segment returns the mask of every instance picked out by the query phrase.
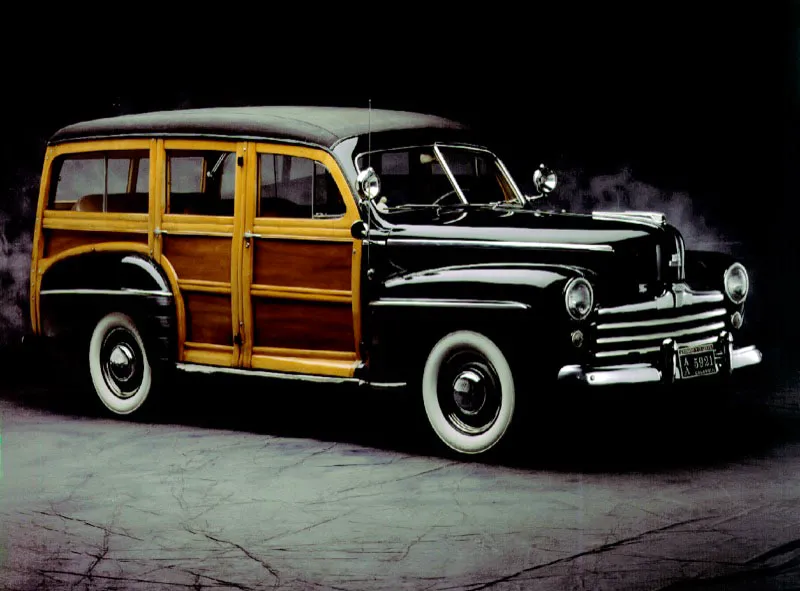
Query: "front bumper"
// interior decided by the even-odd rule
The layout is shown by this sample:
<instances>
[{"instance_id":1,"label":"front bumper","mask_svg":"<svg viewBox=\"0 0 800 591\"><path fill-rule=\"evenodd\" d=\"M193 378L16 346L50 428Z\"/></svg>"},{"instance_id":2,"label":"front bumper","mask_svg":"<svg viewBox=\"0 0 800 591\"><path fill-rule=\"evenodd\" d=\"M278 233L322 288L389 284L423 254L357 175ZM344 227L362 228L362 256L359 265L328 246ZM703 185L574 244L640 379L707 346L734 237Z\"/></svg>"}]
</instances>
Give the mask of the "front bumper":
<instances>
[{"instance_id":1,"label":"front bumper","mask_svg":"<svg viewBox=\"0 0 800 591\"><path fill-rule=\"evenodd\" d=\"M558 373L558 381L582 383L591 386L606 386L649 383L672 384L678 381L696 379L683 377L678 364L682 350L676 342L671 339L665 339L661 346L660 363L645 362L603 366L569 365L562 367ZM758 364L762 361L762 354L754 345L734 349L732 335L723 332L713 344L716 371L706 376L696 376L700 381L704 377L709 377L730 375L734 370Z\"/></svg>"}]
</instances>

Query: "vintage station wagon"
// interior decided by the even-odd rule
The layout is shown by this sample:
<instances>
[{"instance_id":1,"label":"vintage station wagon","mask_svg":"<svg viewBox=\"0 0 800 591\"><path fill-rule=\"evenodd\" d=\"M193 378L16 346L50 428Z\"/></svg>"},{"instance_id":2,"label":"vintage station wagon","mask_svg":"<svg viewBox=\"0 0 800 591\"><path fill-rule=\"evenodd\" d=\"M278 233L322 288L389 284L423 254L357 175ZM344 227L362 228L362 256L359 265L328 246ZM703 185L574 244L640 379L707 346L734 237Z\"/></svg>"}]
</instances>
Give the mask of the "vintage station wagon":
<instances>
[{"instance_id":1,"label":"vintage station wagon","mask_svg":"<svg viewBox=\"0 0 800 591\"><path fill-rule=\"evenodd\" d=\"M117 415L140 413L152 403L170 369L247 372L272 377L353 382L378 387L407 385L416 390L433 431L449 448L468 455L487 451L501 440L525 403L570 382L596 390L613 384L678 385L686 380L724 381L735 370L762 361L756 346L738 341L750 285L745 266L725 254L687 251L681 233L660 214L645 212L574 214L536 207L556 184L555 175L542 166L533 173L537 195L524 195L499 158L462 125L439 117L399 111L312 107L247 107L155 112L82 122L54 133L45 155L32 258L31 307L34 334L72 339L103 407Z\"/></svg>"}]
</instances>

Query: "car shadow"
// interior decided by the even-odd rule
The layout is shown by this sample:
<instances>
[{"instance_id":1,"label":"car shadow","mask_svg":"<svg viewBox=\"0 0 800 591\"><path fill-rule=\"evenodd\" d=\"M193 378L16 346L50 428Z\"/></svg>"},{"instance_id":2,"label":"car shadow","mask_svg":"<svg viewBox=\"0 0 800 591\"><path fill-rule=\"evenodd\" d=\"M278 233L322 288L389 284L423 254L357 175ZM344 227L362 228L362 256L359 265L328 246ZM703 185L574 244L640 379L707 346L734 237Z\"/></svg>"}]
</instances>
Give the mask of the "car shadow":
<instances>
[{"instance_id":1,"label":"car shadow","mask_svg":"<svg viewBox=\"0 0 800 591\"><path fill-rule=\"evenodd\" d=\"M631 397L591 399L551 406L525 417L524 425L500 448L479 456L457 456L437 443L427 423L418 394L411 389L373 391L348 385L313 384L235 376L178 373L165 404L148 422L218 430L228 430L288 438L304 438L357 445L398 453L484 463L516 469L595 473L622 472L662 472L680 469L698 469L771 454L788 444L800 441L800 412L776 412L768 395L757 399L754 404L733 410L697 412L694 406ZM31 409L77 418L99 418L105 416L95 405L83 403L91 398L88 389L76 390L66 385L57 375L28 374L5 382L1 396ZM798 389L783 389L784 393L799 398Z\"/></svg>"}]
</instances>

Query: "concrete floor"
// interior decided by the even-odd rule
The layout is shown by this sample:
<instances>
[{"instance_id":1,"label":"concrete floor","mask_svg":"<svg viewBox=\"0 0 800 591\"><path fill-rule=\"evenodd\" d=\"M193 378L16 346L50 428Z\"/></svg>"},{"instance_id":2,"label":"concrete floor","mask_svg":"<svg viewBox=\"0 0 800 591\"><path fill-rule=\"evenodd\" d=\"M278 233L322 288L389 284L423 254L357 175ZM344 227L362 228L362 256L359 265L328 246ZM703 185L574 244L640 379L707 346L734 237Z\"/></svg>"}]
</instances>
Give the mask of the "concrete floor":
<instances>
[{"instance_id":1,"label":"concrete floor","mask_svg":"<svg viewBox=\"0 0 800 591\"><path fill-rule=\"evenodd\" d=\"M0 394L0 589L428 589L432 590L589 589L800 589L800 434L793 388L775 389L768 412L752 414L732 424L676 423L674 417L632 421L629 414L592 412L578 420L540 423L528 450L485 460L462 461L435 454L398 395L372 396L328 390L305 392L248 381L187 377L180 382L177 401L157 424L104 419L75 406L59 386L7 380ZM311 420L302 414L314 406L320 412Z\"/></svg>"}]
</instances>

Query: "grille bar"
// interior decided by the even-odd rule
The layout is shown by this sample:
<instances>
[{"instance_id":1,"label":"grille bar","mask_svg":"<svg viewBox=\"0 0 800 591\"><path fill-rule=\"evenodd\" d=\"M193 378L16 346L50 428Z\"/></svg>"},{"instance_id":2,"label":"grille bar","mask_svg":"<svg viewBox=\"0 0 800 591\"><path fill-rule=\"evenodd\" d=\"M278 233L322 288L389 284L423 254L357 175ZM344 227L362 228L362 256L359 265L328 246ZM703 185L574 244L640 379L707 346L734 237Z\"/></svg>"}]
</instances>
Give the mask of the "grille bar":
<instances>
[{"instance_id":1,"label":"grille bar","mask_svg":"<svg viewBox=\"0 0 800 591\"><path fill-rule=\"evenodd\" d=\"M659 352L660 348L658 345L653 347L647 347L643 348L597 352L595 356L599 358L624 356L634 354L650 354ZM693 346L713 343L717 340L718 336L714 336L693 341L683 342L682 341L681 346Z\"/></svg>"},{"instance_id":2,"label":"grille bar","mask_svg":"<svg viewBox=\"0 0 800 591\"><path fill-rule=\"evenodd\" d=\"M607 344L624 342L643 341L658 339L674 338L718 330L722 330L725 326L725 322L716 322L716 323L690 328L674 330L668 332L654 333L642 335L628 335L617 337L605 337L597 339L597 344Z\"/></svg>"},{"instance_id":3,"label":"grille bar","mask_svg":"<svg viewBox=\"0 0 800 591\"><path fill-rule=\"evenodd\" d=\"M629 328L635 328L664 325L685 323L699 320L703 320L726 315L726 310L722 308L712 310L695 314L671 318L662 318L646 320L623 322L608 323L596 325L598 330L609 330Z\"/></svg>"}]
</instances>

